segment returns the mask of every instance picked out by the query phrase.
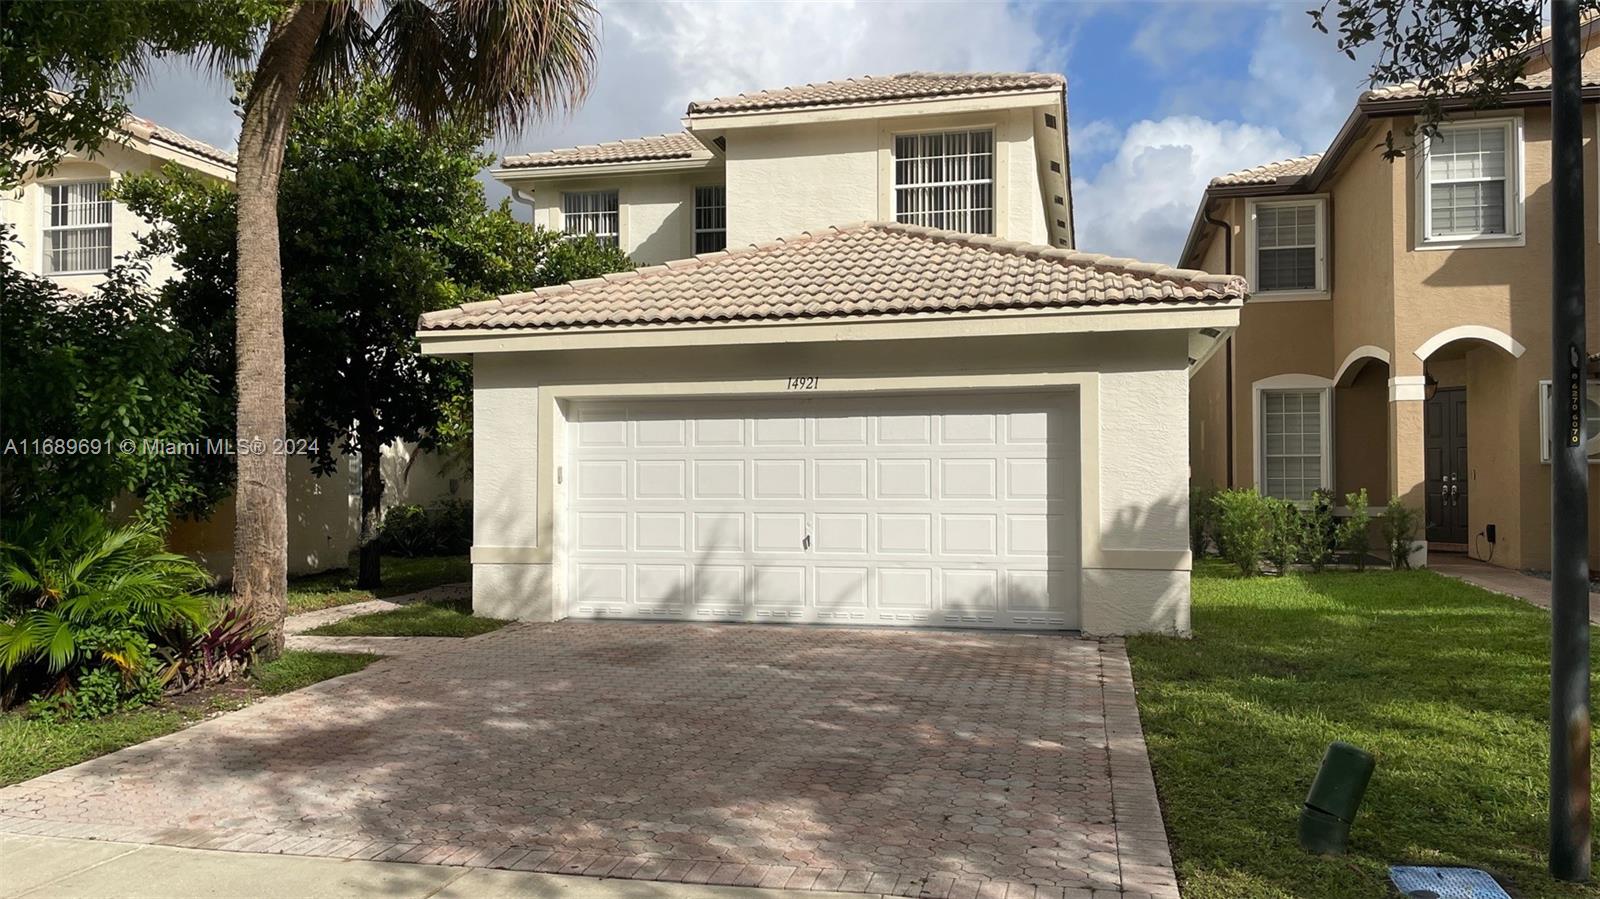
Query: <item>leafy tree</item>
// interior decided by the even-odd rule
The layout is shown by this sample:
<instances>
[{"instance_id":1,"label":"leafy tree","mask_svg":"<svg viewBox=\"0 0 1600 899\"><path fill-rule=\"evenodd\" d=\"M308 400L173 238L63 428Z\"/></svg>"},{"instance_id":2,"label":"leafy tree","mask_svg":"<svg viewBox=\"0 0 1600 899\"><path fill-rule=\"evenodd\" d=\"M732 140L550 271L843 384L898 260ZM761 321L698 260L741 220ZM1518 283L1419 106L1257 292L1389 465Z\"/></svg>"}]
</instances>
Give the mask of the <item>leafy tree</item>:
<instances>
[{"instance_id":1,"label":"leafy tree","mask_svg":"<svg viewBox=\"0 0 1600 899\"><path fill-rule=\"evenodd\" d=\"M99 287L87 295L70 293L49 280L26 273L17 267L8 242L0 250L0 346L5 350L0 375L0 501L7 535L18 516L30 514L47 519L65 518L81 507L104 513L121 495L132 494L141 503L136 516L162 527L175 514L206 514L227 491L232 475L224 457L175 446L217 436L226 411L205 371L190 361L197 344L145 284L145 273L140 265L119 264ZM73 446L56 438L100 441Z\"/></svg>"},{"instance_id":2,"label":"leafy tree","mask_svg":"<svg viewBox=\"0 0 1600 899\"><path fill-rule=\"evenodd\" d=\"M1354 61L1361 50L1376 51L1367 79L1372 86L1415 83L1423 96L1417 124L1409 127L1402 142L1392 131L1386 135L1386 157L1404 157L1416 131L1432 133L1453 108L1486 109L1498 105L1504 96L1518 87L1529 54L1542 40L1547 0L1325 0L1320 7L1308 11L1317 30L1335 35L1337 48ZM1600 14L1600 0L1580 0L1586 15Z\"/></svg>"},{"instance_id":3,"label":"leafy tree","mask_svg":"<svg viewBox=\"0 0 1600 899\"><path fill-rule=\"evenodd\" d=\"M508 205L486 210L477 173L485 160L477 151L483 133L474 127L444 122L430 132L402 114L383 80L371 80L349 91L305 104L298 111L288 143L280 195L281 212L302 223L282 243L290 434L317 442L314 457L322 474L333 471L339 452L360 454L363 522L359 584L376 587L380 579L377 533L384 487L380 468L381 450L398 439L424 446L470 439L470 381L463 364L420 355L414 333L419 316L429 309L632 267L624 253L588 240L575 241L512 219ZM162 289L182 325L202 336L200 363L231 395L236 215L236 196L202 178L171 168L160 175L131 176L119 185L119 196L135 212L155 223L143 252L172 254L182 274Z\"/></svg>"},{"instance_id":4,"label":"leafy tree","mask_svg":"<svg viewBox=\"0 0 1600 899\"><path fill-rule=\"evenodd\" d=\"M5 158L0 164L0 187L16 184L30 168L47 173L69 152L93 153L127 114L126 98L153 59L198 51L242 57L258 28L282 12L288 0L143 0L139 2L83 3L54 0L6 0L0 4L0 138Z\"/></svg>"}]
</instances>

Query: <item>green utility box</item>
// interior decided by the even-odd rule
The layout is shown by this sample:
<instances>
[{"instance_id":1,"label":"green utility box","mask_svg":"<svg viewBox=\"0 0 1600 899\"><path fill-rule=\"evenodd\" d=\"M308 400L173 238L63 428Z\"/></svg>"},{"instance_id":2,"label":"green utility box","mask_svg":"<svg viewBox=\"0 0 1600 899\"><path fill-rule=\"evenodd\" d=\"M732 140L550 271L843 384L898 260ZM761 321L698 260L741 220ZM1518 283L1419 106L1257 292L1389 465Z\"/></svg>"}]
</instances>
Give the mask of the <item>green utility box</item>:
<instances>
[{"instance_id":1,"label":"green utility box","mask_svg":"<svg viewBox=\"0 0 1600 899\"><path fill-rule=\"evenodd\" d=\"M1321 854L1338 855L1346 852L1350 828L1375 768L1375 759L1371 754L1351 744L1337 741L1329 745L1303 807L1299 824L1299 838L1302 849Z\"/></svg>"}]
</instances>

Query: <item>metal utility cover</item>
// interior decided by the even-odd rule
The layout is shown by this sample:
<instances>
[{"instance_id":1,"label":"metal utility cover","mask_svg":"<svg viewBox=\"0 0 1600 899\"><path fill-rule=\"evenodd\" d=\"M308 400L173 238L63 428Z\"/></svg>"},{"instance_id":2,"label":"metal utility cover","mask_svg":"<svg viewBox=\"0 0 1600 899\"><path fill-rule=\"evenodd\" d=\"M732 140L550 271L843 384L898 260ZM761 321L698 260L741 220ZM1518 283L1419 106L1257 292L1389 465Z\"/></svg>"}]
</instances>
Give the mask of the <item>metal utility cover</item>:
<instances>
[{"instance_id":1,"label":"metal utility cover","mask_svg":"<svg viewBox=\"0 0 1600 899\"><path fill-rule=\"evenodd\" d=\"M1395 866L1390 869L1390 879L1403 895L1417 899L1511 899L1504 889L1486 872L1479 869L1456 867Z\"/></svg>"}]
</instances>

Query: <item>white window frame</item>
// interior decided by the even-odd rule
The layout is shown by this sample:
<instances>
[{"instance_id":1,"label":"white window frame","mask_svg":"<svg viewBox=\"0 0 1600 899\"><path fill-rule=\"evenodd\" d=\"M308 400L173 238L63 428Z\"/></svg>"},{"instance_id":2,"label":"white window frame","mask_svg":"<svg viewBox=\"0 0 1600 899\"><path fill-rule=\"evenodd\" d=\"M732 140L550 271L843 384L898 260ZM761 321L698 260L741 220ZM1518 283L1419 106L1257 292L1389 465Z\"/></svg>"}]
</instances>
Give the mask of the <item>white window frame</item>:
<instances>
[{"instance_id":1,"label":"white window frame","mask_svg":"<svg viewBox=\"0 0 1600 899\"><path fill-rule=\"evenodd\" d=\"M1264 393L1278 391L1321 392L1321 419L1320 476L1323 489L1333 490L1333 381L1328 378L1306 374L1283 374L1259 380L1252 384L1252 426L1254 469L1254 486L1265 496L1265 437L1262 414ZM1307 501L1296 501L1303 508L1310 506Z\"/></svg>"},{"instance_id":2,"label":"white window frame","mask_svg":"<svg viewBox=\"0 0 1600 899\"><path fill-rule=\"evenodd\" d=\"M1328 199L1326 193L1277 199L1251 199L1247 201L1247 220L1245 232L1247 279L1252 289L1252 301L1265 301L1307 299L1325 299L1329 297L1329 282ZM1259 251L1257 233L1257 212L1263 208L1306 206L1314 206L1316 225L1316 285L1313 289L1268 290L1257 289L1259 278Z\"/></svg>"},{"instance_id":3,"label":"white window frame","mask_svg":"<svg viewBox=\"0 0 1600 899\"><path fill-rule=\"evenodd\" d=\"M44 277L65 277L89 275L105 275L115 263L115 237L116 203L103 195L114 185L110 177L90 178L75 178L40 182L39 223L39 256L37 270ZM50 271L51 247L50 235L60 232L104 230L107 239L108 261L104 268L96 268ZM83 184L103 184L102 201L107 205L107 222L101 225L71 225L51 226L51 213L53 206L53 192L57 189Z\"/></svg>"},{"instance_id":4,"label":"white window frame","mask_svg":"<svg viewBox=\"0 0 1600 899\"><path fill-rule=\"evenodd\" d=\"M701 251L699 247L700 235L705 234L721 233L723 238L723 249L727 248L727 200L725 184L702 184L692 186L690 208L691 222L691 240L690 249L692 256L704 252L717 252L715 251ZM721 228L701 228L699 222L700 207L699 198L701 190L722 190L721 208L723 213L723 224Z\"/></svg>"},{"instance_id":5,"label":"white window frame","mask_svg":"<svg viewBox=\"0 0 1600 899\"><path fill-rule=\"evenodd\" d=\"M1438 126L1441 131L1472 129L1497 126L1506 131L1506 233L1462 234L1432 236L1431 189L1429 158L1433 137L1425 134L1420 138L1420 152L1415 154L1414 179L1416 183L1415 200L1417 211L1417 249L1445 250L1477 246L1524 247L1526 238L1524 227L1525 215L1524 130L1522 116L1456 119Z\"/></svg>"},{"instance_id":6,"label":"white window frame","mask_svg":"<svg viewBox=\"0 0 1600 899\"><path fill-rule=\"evenodd\" d=\"M1541 463L1550 464L1552 460L1554 439L1550 414L1552 387L1552 381L1548 379L1539 380L1539 410ZM1590 464L1600 464L1600 433L1591 433L1588 438L1587 453ZM1600 380L1590 378L1587 383L1587 398L1592 402L1600 401Z\"/></svg>"},{"instance_id":7,"label":"white window frame","mask_svg":"<svg viewBox=\"0 0 1600 899\"><path fill-rule=\"evenodd\" d=\"M606 238L610 238L612 246L622 248L622 206L618 188L600 188L562 191L560 209L561 229L564 234L575 237L592 236L602 243L606 243ZM591 195L609 195L617 200L615 213L595 212L568 213L568 197L587 196ZM615 233L580 231L572 231L567 228L567 220L570 215L603 216L608 214L615 215Z\"/></svg>"},{"instance_id":8,"label":"white window frame","mask_svg":"<svg viewBox=\"0 0 1600 899\"><path fill-rule=\"evenodd\" d=\"M1001 152L999 139L1000 129L993 123L975 123L970 125L889 133L888 145L890 188L888 209L890 221L901 222L899 203L902 188L938 188L988 184L990 188L989 220L990 228L987 232L966 232L994 236L999 234L1001 203ZM934 135L967 134L984 132L989 135L990 177L986 179L968 179L960 181L903 184L899 179L898 141L903 138L920 138ZM922 224L916 221L907 224Z\"/></svg>"}]
</instances>

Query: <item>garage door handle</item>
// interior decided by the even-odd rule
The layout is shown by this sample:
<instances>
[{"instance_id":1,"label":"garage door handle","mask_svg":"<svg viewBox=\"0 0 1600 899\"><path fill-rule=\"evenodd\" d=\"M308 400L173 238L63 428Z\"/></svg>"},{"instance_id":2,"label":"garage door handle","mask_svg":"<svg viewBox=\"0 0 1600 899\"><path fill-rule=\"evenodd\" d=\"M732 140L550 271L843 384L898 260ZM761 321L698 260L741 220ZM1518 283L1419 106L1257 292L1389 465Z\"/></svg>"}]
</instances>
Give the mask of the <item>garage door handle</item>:
<instances>
[{"instance_id":1,"label":"garage door handle","mask_svg":"<svg viewBox=\"0 0 1600 899\"><path fill-rule=\"evenodd\" d=\"M803 549L808 550L810 549L812 539L810 534L806 534L803 539L802 544Z\"/></svg>"}]
</instances>

